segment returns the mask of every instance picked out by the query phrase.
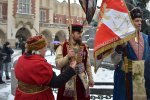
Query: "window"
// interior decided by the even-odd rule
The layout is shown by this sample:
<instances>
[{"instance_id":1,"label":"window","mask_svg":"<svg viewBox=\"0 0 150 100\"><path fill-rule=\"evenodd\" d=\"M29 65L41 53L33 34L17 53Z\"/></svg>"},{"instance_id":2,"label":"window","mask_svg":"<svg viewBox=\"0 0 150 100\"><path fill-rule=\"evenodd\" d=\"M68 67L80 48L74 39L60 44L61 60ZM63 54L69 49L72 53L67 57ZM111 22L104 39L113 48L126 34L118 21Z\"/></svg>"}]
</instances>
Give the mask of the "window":
<instances>
[{"instance_id":1,"label":"window","mask_svg":"<svg viewBox=\"0 0 150 100\"><path fill-rule=\"evenodd\" d=\"M2 18L2 4L0 4L0 18Z\"/></svg>"},{"instance_id":2,"label":"window","mask_svg":"<svg viewBox=\"0 0 150 100\"><path fill-rule=\"evenodd\" d=\"M44 10L40 10L40 21L46 21L46 11Z\"/></svg>"},{"instance_id":3,"label":"window","mask_svg":"<svg viewBox=\"0 0 150 100\"><path fill-rule=\"evenodd\" d=\"M28 14L31 13L31 0L19 0L18 4L19 8L18 6L18 12L20 13L24 13Z\"/></svg>"}]
</instances>

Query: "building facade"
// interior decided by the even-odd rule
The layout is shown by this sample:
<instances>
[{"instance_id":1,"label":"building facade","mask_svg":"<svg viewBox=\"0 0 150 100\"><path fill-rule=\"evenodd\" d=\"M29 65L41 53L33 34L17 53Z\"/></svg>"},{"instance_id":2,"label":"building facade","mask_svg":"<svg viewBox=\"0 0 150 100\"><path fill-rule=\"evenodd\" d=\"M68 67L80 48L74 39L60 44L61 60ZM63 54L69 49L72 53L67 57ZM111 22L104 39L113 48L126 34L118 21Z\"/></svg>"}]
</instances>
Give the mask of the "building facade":
<instances>
[{"instance_id":1,"label":"building facade","mask_svg":"<svg viewBox=\"0 0 150 100\"><path fill-rule=\"evenodd\" d=\"M65 0L62 2L60 2L56 0L0 0L0 43L2 43L3 44L6 40L11 42L11 45L14 45L16 41L16 40L23 41L27 39L28 37L33 36L39 34L44 34L48 41L53 41L57 35L60 41L65 41L63 40L68 39L68 26L69 22L68 9L68 4ZM85 15L80 5L76 3L76 0L70 5L71 7L71 23L83 23L83 22L85 19Z\"/></svg>"},{"instance_id":2,"label":"building facade","mask_svg":"<svg viewBox=\"0 0 150 100\"><path fill-rule=\"evenodd\" d=\"M8 4L6 0L2 0L4 1L0 1L0 45L1 43L2 42L6 40L7 24L7 10Z\"/></svg>"}]
</instances>

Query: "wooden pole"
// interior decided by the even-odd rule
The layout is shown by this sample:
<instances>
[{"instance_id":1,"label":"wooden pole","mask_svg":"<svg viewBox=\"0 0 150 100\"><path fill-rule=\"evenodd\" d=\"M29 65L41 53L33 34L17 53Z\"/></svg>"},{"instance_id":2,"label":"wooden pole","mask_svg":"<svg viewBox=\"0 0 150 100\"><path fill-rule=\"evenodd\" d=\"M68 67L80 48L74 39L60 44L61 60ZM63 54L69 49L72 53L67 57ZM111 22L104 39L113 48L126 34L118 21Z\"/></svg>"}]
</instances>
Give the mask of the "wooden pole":
<instances>
[{"instance_id":1,"label":"wooden pole","mask_svg":"<svg viewBox=\"0 0 150 100\"><path fill-rule=\"evenodd\" d=\"M70 29L69 36L69 41L71 48L73 47L71 41L72 37L71 36L72 32L71 21L71 13L70 4L70 0L68 0L68 7L69 19L68 18L69 22L69 31ZM75 95L74 100L77 100L77 96L76 97ZM72 59L73 60L75 60L74 56ZM76 78L75 77L75 82L76 83ZM75 84L75 89L76 87L76 85L77 84ZM77 93L76 92L76 94L77 94Z\"/></svg>"},{"instance_id":2,"label":"wooden pole","mask_svg":"<svg viewBox=\"0 0 150 100\"><path fill-rule=\"evenodd\" d=\"M68 22L69 20L69 31L70 29L69 36L69 43L71 39L72 30L71 23L71 13L70 4L70 0L68 0L68 11L69 17Z\"/></svg>"},{"instance_id":3,"label":"wooden pole","mask_svg":"<svg viewBox=\"0 0 150 100\"><path fill-rule=\"evenodd\" d=\"M140 51L140 46L139 48L140 44L140 31L138 31L137 36L138 40L137 38L138 42L138 59L140 55L140 53L139 55Z\"/></svg>"}]
</instances>

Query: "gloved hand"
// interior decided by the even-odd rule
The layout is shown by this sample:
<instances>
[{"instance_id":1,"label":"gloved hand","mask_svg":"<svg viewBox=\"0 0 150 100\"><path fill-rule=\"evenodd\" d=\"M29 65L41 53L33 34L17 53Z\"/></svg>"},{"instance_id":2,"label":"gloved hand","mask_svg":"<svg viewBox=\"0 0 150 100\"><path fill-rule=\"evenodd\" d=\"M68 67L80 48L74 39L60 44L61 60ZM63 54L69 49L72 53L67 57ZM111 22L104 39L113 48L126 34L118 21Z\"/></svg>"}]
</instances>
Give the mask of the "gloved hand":
<instances>
[{"instance_id":1,"label":"gloved hand","mask_svg":"<svg viewBox=\"0 0 150 100\"><path fill-rule=\"evenodd\" d=\"M121 54L124 50L126 45L124 44L120 45L118 45L115 49L115 51L119 54Z\"/></svg>"}]
</instances>

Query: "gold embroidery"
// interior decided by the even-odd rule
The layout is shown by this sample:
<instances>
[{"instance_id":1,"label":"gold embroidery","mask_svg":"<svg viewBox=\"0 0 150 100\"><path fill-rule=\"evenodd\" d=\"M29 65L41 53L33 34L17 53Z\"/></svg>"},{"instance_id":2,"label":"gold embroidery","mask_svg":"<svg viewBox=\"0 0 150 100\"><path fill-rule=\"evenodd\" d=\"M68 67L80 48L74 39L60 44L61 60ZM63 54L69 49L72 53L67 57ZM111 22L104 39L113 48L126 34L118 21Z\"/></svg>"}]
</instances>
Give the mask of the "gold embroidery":
<instances>
[{"instance_id":1,"label":"gold embroidery","mask_svg":"<svg viewBox=\"0 0 150 100\"><path fill-rule=\"evenodd\" d=\"M94 61L95 73L96 71L96 62L97 56L105 51L117 46L118 45L119 45L128 41L134 37L135 37L135 34L132 34L128 36L116 42L115 42L103 47L103 48L96 50L98 51L93 51L95 52L94 55Z\"/></svg>"}]
</instances>

